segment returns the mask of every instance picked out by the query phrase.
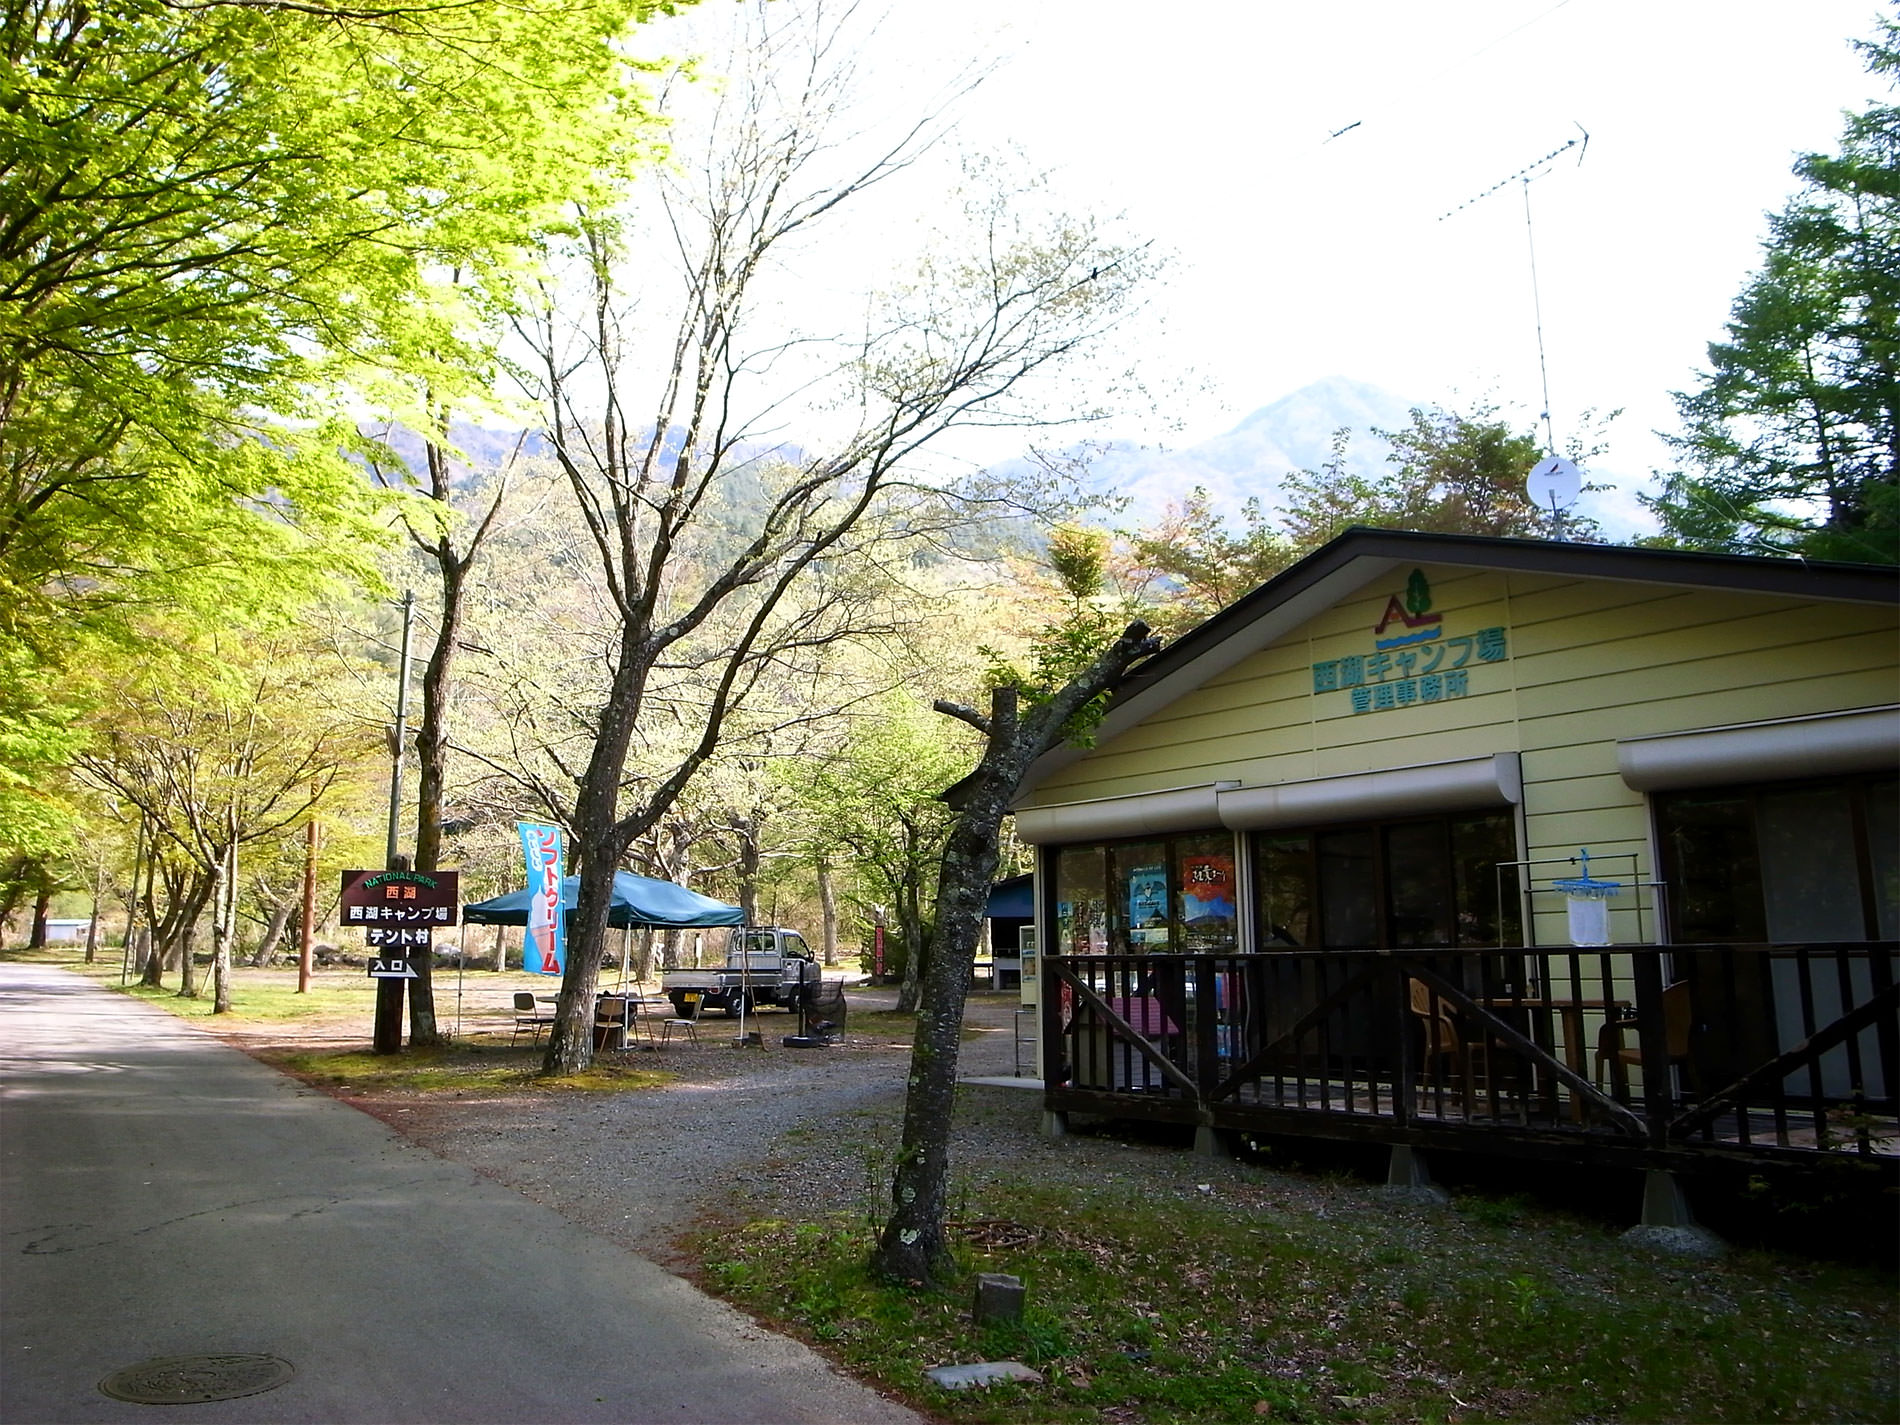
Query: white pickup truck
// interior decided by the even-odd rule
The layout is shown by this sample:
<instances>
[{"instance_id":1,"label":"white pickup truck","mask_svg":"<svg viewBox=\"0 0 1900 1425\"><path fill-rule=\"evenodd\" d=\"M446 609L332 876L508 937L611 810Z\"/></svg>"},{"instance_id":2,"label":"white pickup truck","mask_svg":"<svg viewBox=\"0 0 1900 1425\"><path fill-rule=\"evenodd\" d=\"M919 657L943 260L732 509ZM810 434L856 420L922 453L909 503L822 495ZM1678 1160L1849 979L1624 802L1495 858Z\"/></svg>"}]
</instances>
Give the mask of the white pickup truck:
<instances>
[{"instance_id":1,"label":"white pickup truck","mask_svg":"<svg viewBox=\"0 0 1900 1425\"><path fill-rule=\"evenodd\" d=\"M818 980L821 968L799 932L780 927L750 927L735 933L724 967L663 971L660 986L681 1017L692 1018L707 1009L720 1009L733 1018L764 1005L778 1005L797 1011L801 986Z\"/></svg>"}]
</instances>

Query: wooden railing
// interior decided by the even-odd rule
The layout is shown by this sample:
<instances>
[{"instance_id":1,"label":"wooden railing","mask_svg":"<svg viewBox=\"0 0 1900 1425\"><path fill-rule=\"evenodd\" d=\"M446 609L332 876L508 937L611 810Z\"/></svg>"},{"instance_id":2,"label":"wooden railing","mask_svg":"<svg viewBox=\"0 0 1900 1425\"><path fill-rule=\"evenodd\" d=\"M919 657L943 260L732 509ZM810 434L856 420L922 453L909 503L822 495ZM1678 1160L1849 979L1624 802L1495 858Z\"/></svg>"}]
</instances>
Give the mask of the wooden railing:
<instances>
[{"instance_id":1,"label":"wooden railing","mask_svg":"<svg viewBox=\"0 0 1900 1425\"><path fill-rule=\"evenodd\" d=\"M1694 1152L1900 1154L1900 944L1884 942L1777 946L1650 946L1592 950L1277 951L1247 955L1107 955L1046 958L1041 1000L1045 1075L1051 1105L1232 1127L1422 1141L1422 1136L1474 1138L1496 1147L1585 1143L1655 1155Z\"/></svg>"}]
</instances>

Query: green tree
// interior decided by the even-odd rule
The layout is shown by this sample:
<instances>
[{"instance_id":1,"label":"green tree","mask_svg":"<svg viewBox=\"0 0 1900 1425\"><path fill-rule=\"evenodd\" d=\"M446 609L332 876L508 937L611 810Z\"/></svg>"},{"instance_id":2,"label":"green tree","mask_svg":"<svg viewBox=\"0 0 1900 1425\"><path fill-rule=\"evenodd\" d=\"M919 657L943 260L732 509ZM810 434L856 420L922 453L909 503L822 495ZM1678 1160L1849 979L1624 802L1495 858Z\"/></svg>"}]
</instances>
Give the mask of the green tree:
<instances>
[{"instance_id":1,"label":"green tree","mask_svg":"<svg viewBox=\"0 0 1900 1425\"><path fill-rule=\"evenodd\" d=\"M1243 507L1238 534L1212 508L1206 490L1197 486L1179 505L1171 508L1155 526L1132 535L1118 574L1124 583L1139 589L1157 633L1169 638L1200 622L1281 571L1300 556L1290 538L1271 524L1259 498L1250 498Z\"/></svg>"},{"instance_id":2,"label":"green tree","mask_svg":"<svg viewBox=\"0 0 1900 1425\"><path fill-rule=\"evenodd\" d=\"M1514 430L1491 405L1481 404L1468 415L1439 408L1414 407L1404 429L1374 431L1390 445L1383 478L1366 477L1348 469L1345 460L1349 431L1336 432L1331 457L1318 471L1301 471L1285 479L1286 511L1283 520L1291 545L1300 556L1313 551L1352 524L1437 533L1549 538L1556 530L1552 512L1538 507L1526 494L1525 479L1545 453L1534 432ZM1567 515L1563 533L1573 539L1593 536L1594 525ZM1581 461L1590 452L1575 450L1570 457Z\"/></svg>"},{"instance_id":3,"label":"green tree","mask_svg":"<svg viewBox=\"0 0 1900 1425\"><path fill-rule=\"evenodd\" d=\"M89 659L101 639L135 642L152 616L254 622L335 577L373 577L366 552L384 536L381 504L346 454L362 442L336 414L351 387L368 396L389 377L451 392L484 375L485 344L467 338L500 320L479 308L501 284L484 279L522 261L532 238L594 174L604 144L632 144L644 111L614 41L658 5L642 0L431 3L365 11L287 3L176 5L141 1L11 3L0 17L0 544L0 643L7 675L33 679ZM43 749L45 725L27 717L0 728L0 758L18 741ZM10 761L0 782L17 782L30 769Z\"/></svg>"},{"instance_id":4,"label":"green tree","mask_svg":"<svg viewBox=\"0 0 1900 1425\"><path fill-rule=\"evenodd\" d=\"M1849 118L1837 153L1804 155L1793 168L1805 186L1769 224L1761 268L1749 280L1732 308L1727 340L1709 346L1710 366L1696 390L1676 395L1684 430L1671 441L1689 465L1667 476L1661 494L1644 499L1662 523L1661 543L1679 547L1900 563L1900 161L1900 107L1882 101ZM1883 19L1877 39L1860 45L1871 71L1891 85L1900 67L1900 25Z\"/></svg>"},{"instance_id":5,"label":"green tree","mask_svg":"<svg viewBox=\"0 0 1900 1425\"><path fill-rule=\"evenodd\" d=\"M149 835L172 852L183 904L180 934L208 904L213 914L214 1011L228 1012L240 851L300 826L354 765L377 754L373 732L355 714L352 698L340 687L342 672L316 640L241 634L234 638L206 639L194 662L162 662L116 692L110 715L100 714L98 733L80 760L86 778L144 815ZM194 967L187 947L179 994L195 996Z\"/></svg>"},{"instance_id":6,"label":"green tree","mask_svg":"<svg viewBox=\"0 0 1900 1425\"><path fill-rule=\"evenodd\" d=\"M867 898L889 908L903 949L899 1011L915 1011L935 938L935 877L952 814L939 795L960 776L968 757L942 724L907 697L895 694L853 714L851 732L833 755L787 760L782 773L809 811L808 855L852 867Z\"/></svg>"}]
</instances>

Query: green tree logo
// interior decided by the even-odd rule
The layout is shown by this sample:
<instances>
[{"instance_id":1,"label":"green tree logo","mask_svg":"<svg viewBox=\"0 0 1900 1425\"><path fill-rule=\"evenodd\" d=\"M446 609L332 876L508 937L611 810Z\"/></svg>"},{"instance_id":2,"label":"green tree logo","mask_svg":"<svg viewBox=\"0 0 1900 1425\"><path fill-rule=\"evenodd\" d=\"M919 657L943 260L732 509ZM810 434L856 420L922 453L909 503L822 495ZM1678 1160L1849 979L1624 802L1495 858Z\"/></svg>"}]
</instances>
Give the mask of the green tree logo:
<instances>
[{"instance_id":1,"label":"green tree logo","mask_svg":"<svg viewBox=\"0 0 1900 1425\"><path fill-rule=\"evenodd\" d=\"M1405 598L1405 607L1415 618L1424 614L1431 609L1432 601L1429 584L1421 569L1413 569L1406 587Z\"/></svg>"}]
</instances>

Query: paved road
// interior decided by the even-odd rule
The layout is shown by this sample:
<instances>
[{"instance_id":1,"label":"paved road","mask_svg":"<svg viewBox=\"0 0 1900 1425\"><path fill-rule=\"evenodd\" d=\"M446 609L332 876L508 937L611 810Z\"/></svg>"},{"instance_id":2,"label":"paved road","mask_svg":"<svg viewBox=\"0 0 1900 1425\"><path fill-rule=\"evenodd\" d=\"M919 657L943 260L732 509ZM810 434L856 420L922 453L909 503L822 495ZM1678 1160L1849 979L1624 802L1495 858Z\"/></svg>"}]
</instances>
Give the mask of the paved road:
<instances>
[{"instance_id":1,"label":"paved road","mask_svg":"<svg viewBox=\"0 0 1900 1425\"><path fill-rule=\"evenodd\" d=\"M763 1330L650 1263L477 1174L409 1145L372 1118L302 1086L176 1019L51 967L0 963L0 1419L8 1425L133 1420L395 1425L399 1422L729 1422L842 1425L917 1422L921 1418L840 1377L804 1347ZM294 1379L268 1393L212 1404L151 1406L114 1401L97 1388L111 1372L151 1358L226 1353L271 1354L294 1365Z\"/></svg>"}]
</instances>

